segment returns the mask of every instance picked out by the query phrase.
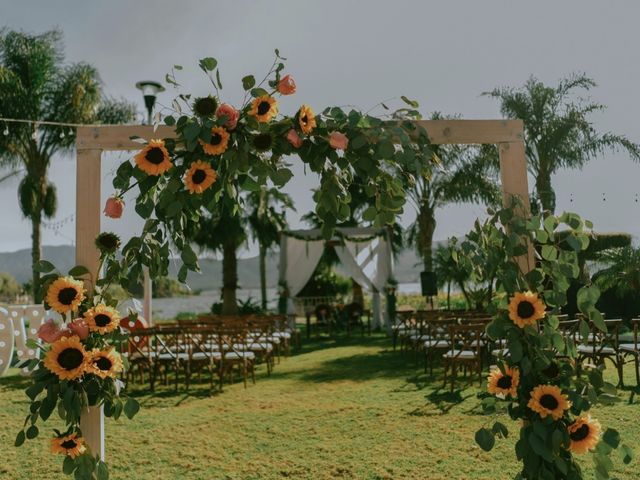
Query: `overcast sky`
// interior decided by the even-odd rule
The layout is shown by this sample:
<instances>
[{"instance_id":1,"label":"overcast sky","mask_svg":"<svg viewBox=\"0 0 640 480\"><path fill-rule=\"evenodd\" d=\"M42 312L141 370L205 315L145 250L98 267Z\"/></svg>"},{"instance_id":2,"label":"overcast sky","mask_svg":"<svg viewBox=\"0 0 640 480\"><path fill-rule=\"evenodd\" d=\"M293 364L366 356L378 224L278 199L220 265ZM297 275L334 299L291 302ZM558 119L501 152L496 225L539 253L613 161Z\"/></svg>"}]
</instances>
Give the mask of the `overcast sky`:
<instances>
[{"instance_id":1,"label":"overcast sky","mask_svg":"<svg viewBox=\"0 0 640 480\"><path fill-rule=\"evenodd\" d=\"M184 90L199 94L207 93L207 81L197 67L197 59L210 55L219 59L226 102L239 103L242 97L241 76L264 73L272 61L273 48L279 48L298 86L298 93L281 101L281 111L292 114L300 103L308 103L318 111L328 105L354 105L365 110L384 99L406 95L419 101L423 115L435 110L475 119L500 118L498 103L479 94L496 86L520 85L532 74L550 84L573 72L585 72L599 83L591 98L609 106L607 111L592 118L598 129L623 134L639 142L640 66L638 59L640 3L636 1L605 2L596 0L480 1L374 1L370 0L276 1L115 0L96 2L81 0L0 0L0 26L37 33L56 27L63 29L67 62L88 61L98 67L108 94L136 101L143 110L140 94L133 85L140 79L161 80L174 63L186 67L180 76ZM581 171L564 171L554 178L559 210L572 210L592 220L599 231L625 231L640 235L638 220L640 167L622 153L599 157ZM50 176L57 186L60 200L55 230L51 225L43 231L45 245L73 243L75 197L74 158L56 158ZM0 241L0 252L30 247L30 223L22 218L16 201L16 182L0 185L0 225L4 226ZM465 233L484 208L476 205L457 205L438 212L437 240ZM317 180L296 167L297 176L287 189L294 198L298 212L289 216L292 228L303 226L298 218L312 208L310 192ZM135 213L118 222L103 221L103 228L131 234L136 231ZM105 160L103 198L110 194L110 175L124 154ZM173 93L170 89L159 97L161 103L170 103ZM408 225L416 213L409 209L403 221Z\"/></svg>"}]
</instances>

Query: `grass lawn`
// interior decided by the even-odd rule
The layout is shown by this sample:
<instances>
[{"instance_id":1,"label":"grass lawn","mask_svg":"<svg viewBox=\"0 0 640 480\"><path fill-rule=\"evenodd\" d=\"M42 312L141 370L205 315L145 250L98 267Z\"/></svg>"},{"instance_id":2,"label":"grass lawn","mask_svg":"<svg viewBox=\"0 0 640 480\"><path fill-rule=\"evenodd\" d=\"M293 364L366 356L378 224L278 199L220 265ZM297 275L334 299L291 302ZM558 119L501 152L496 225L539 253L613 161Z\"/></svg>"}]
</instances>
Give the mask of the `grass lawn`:
<instances>
[{"instance_id":1,"label":"grass lawn","mask_svg":"<svg viewBox=\"0 0 640 480\"><path fill-rule=\"evenodd\" d=\"M143 390L135 391L144 406L135 420L107 421L107 453L112 479L392 479L509 479L518 472L513 450L515 426L504 414L498 417L513 430L508 440L499 440L491 453L482 452L473 440L475 430L493 419L482 414L477 397L478 385L458 384L461 389L452 393L442 387L441 371L429 378L413 362L413 356L391 351L389 339L375 337L362 339L305 342L301 353L282 361L269 378L260 366L256 384L244 389L241 383L226 387L223 393L210 396L205 381L193 388L189 395L163 387L153 395ZM62 479L61 458L48 453L48 431L41 432L41 437L18 449L13 447L14 438L26 414L28 404L23 392L26 380L18 376L0 378L0 479ZM624 442L635 448L640 447L640 396L630 402L632 389L621 391L622 402L613 407L598 407L594 414L603 424L620 430ZM616 477L622 480L638 479L638 460L625 467L615 452ZM583 460L588 478L592 478L590 455ZM628 384L636 385L628 368Z\"/></svg>"}]
</instances>

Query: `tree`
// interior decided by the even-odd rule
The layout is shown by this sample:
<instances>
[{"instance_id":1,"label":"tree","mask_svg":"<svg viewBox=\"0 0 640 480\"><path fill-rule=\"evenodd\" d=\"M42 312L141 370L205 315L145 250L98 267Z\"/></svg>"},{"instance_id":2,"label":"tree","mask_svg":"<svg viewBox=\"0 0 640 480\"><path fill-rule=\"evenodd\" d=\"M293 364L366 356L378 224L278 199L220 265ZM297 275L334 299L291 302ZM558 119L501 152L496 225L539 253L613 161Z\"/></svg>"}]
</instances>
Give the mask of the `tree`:
<instances>
[{"instance_id":1,"label":"tree","mask_svg":"<svg viewBox=\"0 0 640 480\"><path fill-rule=\"evenodd\" d=\"M293 202L290 196L280 191L276 188L267 188L263 186L260 190L251 191L247 197L247 204L250 210L248 220L252 235L259 247L259 264L262 308L267 309L266 280L266 255L269 249L279 243L280 232L287 227L286 214L285 208L294 209ZM281 208L280 212L276 208Z\"/></svg>"},{"instance_id":2,"label":"tree","mask_svg":"<svg viewBox=\"0 0 640 480\"><path fill-rule=\"evenodd\" d=\"M238 287L237 260L237 249L247 241L246 225L247 219L238 212L234 213L231 206L227 203L223 203L220 207L208 216L204 216L196 223L191 223L186 230L186 236L200 246L214 252L221 252L223 256L222 269L223 282L222 293L222 314L236 314L238 310L236 291Z\"/></svg>"},{"instance_id":3,"label":"tree","mask_svg":"<svg viewBox=\"0 0 640 480\"><path fill-rule=\"evenodd\" d=\"M0 34L0 117L18 119L79 124L110 123L122 123L134 120L135 107L128 103L107 98L102 95L102 84L96 68L86 63L65 64L60 32L55 30L39 35L3 30ZM35 302L40 302L42 298L39 289L40 277L37 267L41 257L41 224L43 217L54 217L56 210L56 187L48 181L48 169L55 154L69 151L75 145L75 134L72 129L59 126L34 123L6 123L5 128L9 135L0 135L0 166L23 175L18 191L20 207L23 214L32 222L32 255L33 271L32 288Z\"/></svg>"},{"instance_id":4,"label":"tree","mask_svg":"<svg viewBox=\"0 0 640 480\"><path fill-rule=\"evenodd\" d=\"M603 111L606 107L580 95L597 86L595 82L584 74L575 74L562 80L555 87L547 86L533 76L521 88L503 87L482 94L497 99L501 104L501 112L505 117L523 119L525 130L525 144L528 167L535 180L535 201L531 203L535 207L538 201L543 210L554 212L556 205L555 193L552 186L551 176L562 168L572 169L581 168L591 159L597 155L609 150L626 150L634 160L640 160L640 145L630 142L626 137L609 133L600 134L596 131L590 119L592 113Z\"/></svg>"},{"instance_id":5,"label":"tree","mask_svg":"<svg viewBox=\"0 0 640 480\"><path fill-rule=\"evenodd\" d=\"M422 258L425 271L433 271L433 240L436 227L436 211L449 203L470 202L496 202L499 197L499 191L495 179L497 164L490 150L493 146L479 148L459 145L433 145L434 153L440 158L440 168L434 168L430 176L425 175L408 182L408 198L417 212L416 221L408 228L408 243L416 246L417 252ZM446 118L437 112L431 116L435 120Z\"/></svg>"}]
</instances>

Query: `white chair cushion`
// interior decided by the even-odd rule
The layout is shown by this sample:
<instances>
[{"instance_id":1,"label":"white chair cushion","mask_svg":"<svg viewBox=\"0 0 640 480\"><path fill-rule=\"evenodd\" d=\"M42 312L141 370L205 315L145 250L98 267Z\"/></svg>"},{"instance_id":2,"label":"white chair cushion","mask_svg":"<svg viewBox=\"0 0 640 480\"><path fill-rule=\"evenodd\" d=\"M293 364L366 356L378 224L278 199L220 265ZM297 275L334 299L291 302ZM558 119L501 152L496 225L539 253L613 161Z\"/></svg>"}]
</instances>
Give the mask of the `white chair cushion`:
<instances>
[{"instance_id":1,"label":"white chair cushion","mask_svg":"<svg viewBox=\"0 0 640 480\"><path fill-rule=\"evenodd\" d=\"M597 346L595 350L596 355L602 354L607 355L615 355L615 350L611 347L601 347ZM582 354L590 355L594 354L594 347L587 345L578 345L577 351Z\"/></svg>"},{"instance_id":2,"label":"white chair cushion","mask_svg":"<svg viewBox=\"0 0 640 480\"><path fill-rule=\"evenodd\" d=\"M636 344L620 344L619 346L619 350L626 352L640 354L640 343Z\"/></svg>"},{"instance_id":3,"label":"white chair cushion","mask_svg":"<svg viewBox=\"0 0 640 480\"><path fill-rule=\"evenodd\" d=\"M454 349L455 350L450 350L446 352L443 356L443 358L452 358L469 359L473 359L477 358L475 351L466 350L462 350Z\"/></svg>"},{"instance_id":4,"label":"white chair cushion","mask_svg":"<svg viewBox=\"0 0 640 480\"><path fill-rule=\"evenodd\" d=\"M437 339L439 340L428 340L424 342L424 347L427 348L449 348L450 346L450 342L446 340L442 339Z\"/></svg>"}]
</instances>

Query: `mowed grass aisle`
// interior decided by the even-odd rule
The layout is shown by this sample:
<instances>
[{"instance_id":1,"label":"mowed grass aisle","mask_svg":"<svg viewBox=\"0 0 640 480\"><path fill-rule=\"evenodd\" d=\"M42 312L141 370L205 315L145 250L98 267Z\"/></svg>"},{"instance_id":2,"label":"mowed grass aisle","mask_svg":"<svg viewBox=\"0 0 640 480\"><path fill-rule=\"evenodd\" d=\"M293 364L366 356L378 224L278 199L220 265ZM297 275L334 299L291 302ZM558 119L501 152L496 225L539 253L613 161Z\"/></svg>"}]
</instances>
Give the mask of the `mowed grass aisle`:
<instances>
[{"instance_id":1,"label":"mowed grass aisle","mask_svg":"<svg viewBox=\"0 0 640 480\"><path fill-rule=\"evenodd\" d=\"M492 419L481 414L477 382L471 387L462 382L453 394L442 388L441 371L431 378L415 365L412 355L405 356L390 349L388 338L375 337L362 339L311 342L304 345L301 353L281 362L269 378L260 366L256 385L251 385L245 390L241 384L226 387L223 393L210 396L204 382L195 386L189 395L163 387L154 396L144 391L136 392L144 407L134 420L106 421L108 458L112 479L355 479L510 479L519 470L512 451L516 426L503 415L498 417L512 429L510 439L498 441L492 453L482 452L473 441L474 432ZM48 454L48 431L41 432L42 437L18 449L13 447L13 441L28 409L22 389L26 382L19 377L0 378L0 479L62 479L60 458ZM637 448L640 444L640 403L629 403L630 389L622 392L623 402L613 407L600 407L593 413L605 424L619 429L626 443ZM615 452L618 479L637 479L638 461L624 467ZM591 459L586 455L583 463L591 479Z\"/></svg>"}]
</instances>

